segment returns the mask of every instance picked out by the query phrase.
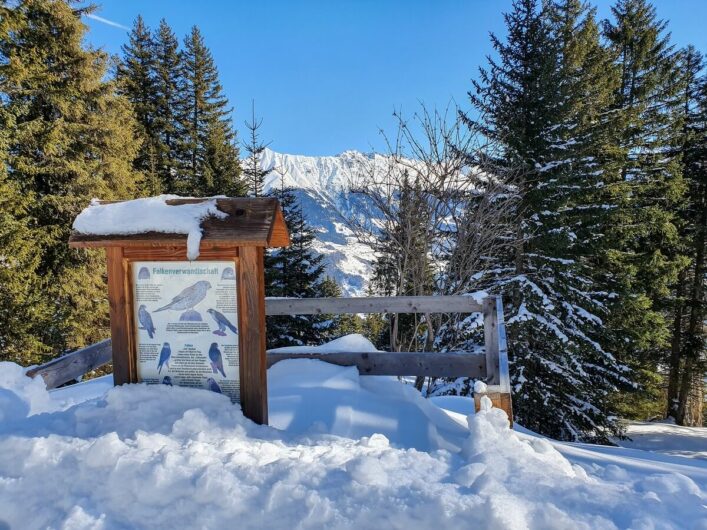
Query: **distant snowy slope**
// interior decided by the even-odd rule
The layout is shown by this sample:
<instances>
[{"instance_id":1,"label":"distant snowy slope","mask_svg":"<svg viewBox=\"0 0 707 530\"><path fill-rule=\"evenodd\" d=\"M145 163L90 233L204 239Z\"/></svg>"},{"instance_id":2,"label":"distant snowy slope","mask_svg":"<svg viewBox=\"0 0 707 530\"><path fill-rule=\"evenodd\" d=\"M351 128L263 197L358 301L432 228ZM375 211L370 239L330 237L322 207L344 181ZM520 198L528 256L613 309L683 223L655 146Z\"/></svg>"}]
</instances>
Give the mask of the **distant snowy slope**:
<instances>
[{"instance_id":1,"label":"distant snowy slope","mask_svg":"<svg viewBox=\"0 0 707 530\"><path fill-rule=\"evenodd\" d=\"M260 160L263 168L274 169L265 181L265 192L283 186L294 188L303 208L307 220L317 233L315 249L326 256L326 273L338 282L347 296L359 296L364 294L371 272L374 256L370 247L359 243L343 219L354 213L361 205L360 199L349 196L347 192L352 178L372 161L383 163L384 159L377 155L373 159L368 155L353 151L348 151L336 156L325 156L317 157L282 154L267 149Z\"/></svg>"}]
</instances>

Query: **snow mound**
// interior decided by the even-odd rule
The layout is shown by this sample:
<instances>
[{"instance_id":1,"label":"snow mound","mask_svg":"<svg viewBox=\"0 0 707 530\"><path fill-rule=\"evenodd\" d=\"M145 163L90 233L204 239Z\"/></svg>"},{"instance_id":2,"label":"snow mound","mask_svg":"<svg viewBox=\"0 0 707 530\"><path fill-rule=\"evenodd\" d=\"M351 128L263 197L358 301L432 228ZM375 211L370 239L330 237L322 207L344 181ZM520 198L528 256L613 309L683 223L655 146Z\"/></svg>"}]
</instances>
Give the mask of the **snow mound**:
<instances>
[{"instance_id":1,"label":"snow mound","mask_svg":"<svg viewBox=\"0 0 707 530\"><path fill-rule=\"evenodd\" d=\"M309 353L307 352L322 353L353 352L361 353L376 352L380 351L364 336L360 334L349 334L318 346L295 346L275 348L267 351L270 353Z\"/></svg>"},{"instance_id":2,"label":"snow mound","mask_svg":"<svg viewBox=\"0 0 707 530\"><path fill-rule=\"evenodd\" d=\"M144 198L115 203L101 204L98 199L93 199L90 205L81 212L74 221L73 228L79 233L97 235L125 235L156 232L187 235L187 258L194 261L198 256L202 232L200 224L203 219L212 216L223 218L228 215L218 210L215 199L192 204L170 205L166 201L182 198L176 195L162 195L154 197Z\"/></svg>"},{"instance_id":3,"label":"snow mound","mask_svg":"<svg viewBox=\"0 0 707 530\"><path fill-rule=\"evenodd\" d=\"M41 378L32 379L25 375L26 369L14 363L8 362L0 362L0 425L6 425L13 421L20 420L32 415L57 409L52 401Z\"/></svg>"},{"instance_id":4,"label":"snow mound","mask_svg":"<svg viewBox=\"0 0 707 530\"><path fill-rule=\"evenodd\" d=\"M592 460L581 465L568 460L548 440L511 431L503 412L492 408L468 417L468 426L445 431L444 412L392 378L359 378L354 370L310 360L292 360L276 364L270 372L271 408L276 416L292 418L285 430L252 424L225 396L197 389L139 385L124 385L63 411L31 415L0 426L0 528L215 528L235 525L240 528L464 528L470 526L489 529L704 528L707 498L702 484L666 465L656 474L647 459L633 469L620 458ZM413 432L395 427L396 422L419 424L420 429L437 429L434 439L461 440L460 450L430 447L428 452L412 448ZM17 377L17 369L6 363L0 367L4 389L26 403L21 395L30 383ZM342 412L345 407L359 418L353 421ZM52 393L52 399L64 393L63 389Z\"/></svg>"}]
</instances>

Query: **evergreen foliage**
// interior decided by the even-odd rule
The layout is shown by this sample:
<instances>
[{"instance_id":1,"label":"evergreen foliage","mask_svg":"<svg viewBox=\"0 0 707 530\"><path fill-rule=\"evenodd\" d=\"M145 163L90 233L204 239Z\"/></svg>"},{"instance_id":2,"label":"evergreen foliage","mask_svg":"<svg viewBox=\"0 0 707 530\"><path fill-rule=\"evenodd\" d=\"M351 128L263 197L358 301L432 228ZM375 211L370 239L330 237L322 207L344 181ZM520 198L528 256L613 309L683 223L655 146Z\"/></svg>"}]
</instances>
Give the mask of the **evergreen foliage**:
<instances>
[{"instance_id":1,"label":"evergreen foliage","mask_svg":"<svg viewBox=\"0 0 707 530\"><path fill-rule=\"evenodd\" d=\"M47 0L24 0L9 8L3 4L0 50L2 69L0 84L8 155L6 190L26 199L12 202L14 214L16 227L31 245L30 249L17 248L18 258L31 264L24 297L33 307L32 336L16 338L16 345L30 339L38 347L28 354L53 353L94 342L105 336L108 312L105 299L104 262L101 253L71 250L67 244L73 219L92 197L129 198L137 192L140 176L132 167L140 145L130 101L116 94L115 83L106 80L107 56L102 52L85 48L83 42L86 29L80 19L86 9L74 9L64 2ZM22 325L15 332L22 333Z\"/></svg>"},{"instance_id":2,"label":"evergreen foliage","mask_svg":"<svg viewBox=\"0 0 707 530\"><path fill-rule=\"evenodd\" d=\"M128 44L123 47L123 59L117 73L121 89L132 103L145 142L134 165L147 176L142 190L146 195L162 192L196 196L211 196L216 195L239 196L246 193L240 179L239 149L228 106L211 53L206 46L199 29L195 26L184 41L184 49L180 52L177 38L165 20L161 20L157 33L153 35L139 16L130 34Z\"/></svg>"},{"instance_id":3,"label":"evergreen foliage","mask_svg":"<svg viewBox=\"0 0 707 530\"><path fill-rule=\"evenodd\" d=\"M184 154L185 143L183 138L181 124L179 118L183 113L184 103L184 84L181 75L181 57L178 40L166 21L162 19L154 39L154 52L155 86L156 95L154 109L154 115L152 128L154 136L154 143L158 146L156 154L157 160L157 170L162 191L166 193L176 193L181 160L185 158Z\"/></svg>"},{"instance_id":4,"label":"evergreen foliage","mask_svg":"<svg viewBox=\"0 0 707 530\"><path fill-rule=\"evenodd\" d=\"M505 42L491 36L500 58L482 70L470 100L486 119L479 125L487 136L501 143L506 164L521 169L519 242L513 253L506 256L484 277L486 287L504 293L511 358L511 381L519 423L559 439L604 439L620 430L606 397L621 383L626 383L625 370L602 345L601 336L607 296L591 276L592 251L601 239L602 204L597 203L597 190L608 169L606 147L611 125L604 116L613 90L612 67L601 44L593 10L577 0L566 0L540 5L536 0L518 0L505 18L509 36Z\"/></svg>"},{"instance_id":5,"label":"evergreen foliage","mask_svg":"<svg viewBox=\"0 0 707 530\"><path fill-rule=\"evenodd\" d=\"M248 131L248 142L243 144L246 151L246 156L243 169L244 178L248 187L248 194L253 197L258 197L263 196L264 182L271 170L261 167L261 161L262 155L268 145L263 143L260 138L259 130L262 124L262 120L257 118L255 112L255 105L253 101L251 120L244 123Z\"/></svg>"},{"instance_id":6,"label":"evergreen foliage","mask_svg":"<svg viewBox=\"0 0 707 530\"><path fill-rule=\"evenodd\" d=\"M675 148L682 154L682 171L688 191L681 208L677 211L681 245L680 251L689 259L687 266L680 271L674 289L674 301L672 315L672 333L668 366L667 415L674 418L680 425L702 425L704 418L704 374L707 369L706 338L703 323L705 319L705 247L707 243L707 84L703 71L703 56L694 47L690 46L681 53L680 67L683 77L680 118L682 126Z\"/></svg>"},{"instance_id":7,"label":"evergreen foliage","mask_svg":"<svg viewBox=\"0 0 707 530\"><path fill-rule=\"evenodd\" d=\"M679 152L673 149L681 126L678 117L681 74L677 67L677 57L666 29L667 22L658 20L653 6L644 0L618 0L612 10L613 20L604 22L604 34L619 70L620 82L616 88L611 109L620 119L613 141L620 153L620 170L605 179L605 198L612 208L607 221L602 269L612 292L616 293L607 324L611 347L623 361L635 366L655 370L665 355L669 336L669 326L664 314L671 297L671 289L686 261L680 251L676 212L684 198L685 189Z\"/></svg>"},{"instance_id":8,"label":"evergreen foliage","mask_svg":"<svg viewBox=\"0 0 707 530\"><path fill-rule=\"evenodd\" d=\"M151 195L159 194L161 187L158 169L158 160L160 148L155 128L155 122L158 116L157 111L158 93L157 88L155 46L151 33L140 16L138 16L129 35L127 44L122 46L123 60L118 66L117 77L120 92L126 96L131 103L138 124L142 144L133 164L135 169L144 175L144 190Z\"/></svg>"},{"instance_id":9,"label":"evergreen foliage","mask_svg":"<svg viewBox=\"0 0 707 530\"><path fill-rule=\"evenodd\" d=\"M292 191L286 188L280 188L275 191L274 195L279 200L290 235L291 242L289 247L269 250L265 258L265 269L266 295L276 297L308 298L322 296L322 287L332 288L329 283L322 286L324 270L323 257L314 251L312 247L315 235L307 223L298 200ZM332 334L331 325L323 314L268 317L267 330L268 348L297 345L316 345L321 343Z\"/></svg>"}]
</instances>

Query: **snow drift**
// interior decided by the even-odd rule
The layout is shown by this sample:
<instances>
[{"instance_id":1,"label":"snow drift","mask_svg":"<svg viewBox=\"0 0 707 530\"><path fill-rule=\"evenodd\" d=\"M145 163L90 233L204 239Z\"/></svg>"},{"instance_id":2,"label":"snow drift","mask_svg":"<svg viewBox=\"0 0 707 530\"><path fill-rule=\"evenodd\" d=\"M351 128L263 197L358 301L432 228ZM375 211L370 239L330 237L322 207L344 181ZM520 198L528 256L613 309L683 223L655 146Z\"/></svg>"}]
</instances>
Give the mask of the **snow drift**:
<instances>
[{"instance_id":1,"label":"snow drift","mask_svg":"<svg viewBox=\"0 0 707 530\"><path fill-rule=\"evenodd\" d=\"M648 452L638 464L629 458L591 453L583 446L561 444L510 430L503 412L491 408L469 416L462 423L393 378L360 378L355 369L338 367L310 359L279 362L269 373L272 427L254 425L224 396L197 389L139 385L111 388L109 377L48 393L20 374L22 369L9 363L0 364L0 382L3 392L0 432L0 527L24 529L45 528L214 528L232 526L243 528L504 528L706 528L707 468L681 466L677 463L700 461L662 456L669 461L653 462ZM583 450L584 458L567 459L563 448Z\"/></svg>"}]
</instances>

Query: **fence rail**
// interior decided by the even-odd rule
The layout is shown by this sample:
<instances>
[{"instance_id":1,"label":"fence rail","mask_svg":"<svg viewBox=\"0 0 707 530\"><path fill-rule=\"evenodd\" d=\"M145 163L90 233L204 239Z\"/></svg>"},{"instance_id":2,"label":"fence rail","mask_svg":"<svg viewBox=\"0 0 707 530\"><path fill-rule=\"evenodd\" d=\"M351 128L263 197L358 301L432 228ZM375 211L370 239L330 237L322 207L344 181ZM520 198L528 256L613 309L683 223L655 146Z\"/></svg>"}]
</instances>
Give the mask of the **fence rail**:
<instances>
[{"instance_id":1,"label":"fence rail","mask_svg":"<svg viewBox=\"0 0 707 530\"><path fill-rule=\"evenodd\" d=\"M485 297L481 303L471 296L422 296L416 297L316 298L304 299L266 299L266 315L271 316L306 314L407 313L470 313L479 312L483 314L485 347L483 353L473 352L345 352L329 353L313 352L283 353L271 352L267 354L268 367L283 360L308 358L320 360L342 366L356 366L362 375L384 375L450 377L467 377L484 380L489 386L488 393L495 405L506 410L512 422L508 358L501 296ZM48 388L55 388L111 362L111 339L103 341L70 353L27 371L30 376L42 375Z\"/></svg>"},{"instance_id":2,"label":"fence rail","mask_svg":"<svg viewBox=\"0 0 707 530\"><path fill-rule=\"evenodd\" d=\"M470 296L400 296L396 297L367 297L345 298L266 298L266 315L273 316L304 314L347 314L370 313L470 313L483 311L482 305L474 298Z\"/></svg>"}]
</instances>

